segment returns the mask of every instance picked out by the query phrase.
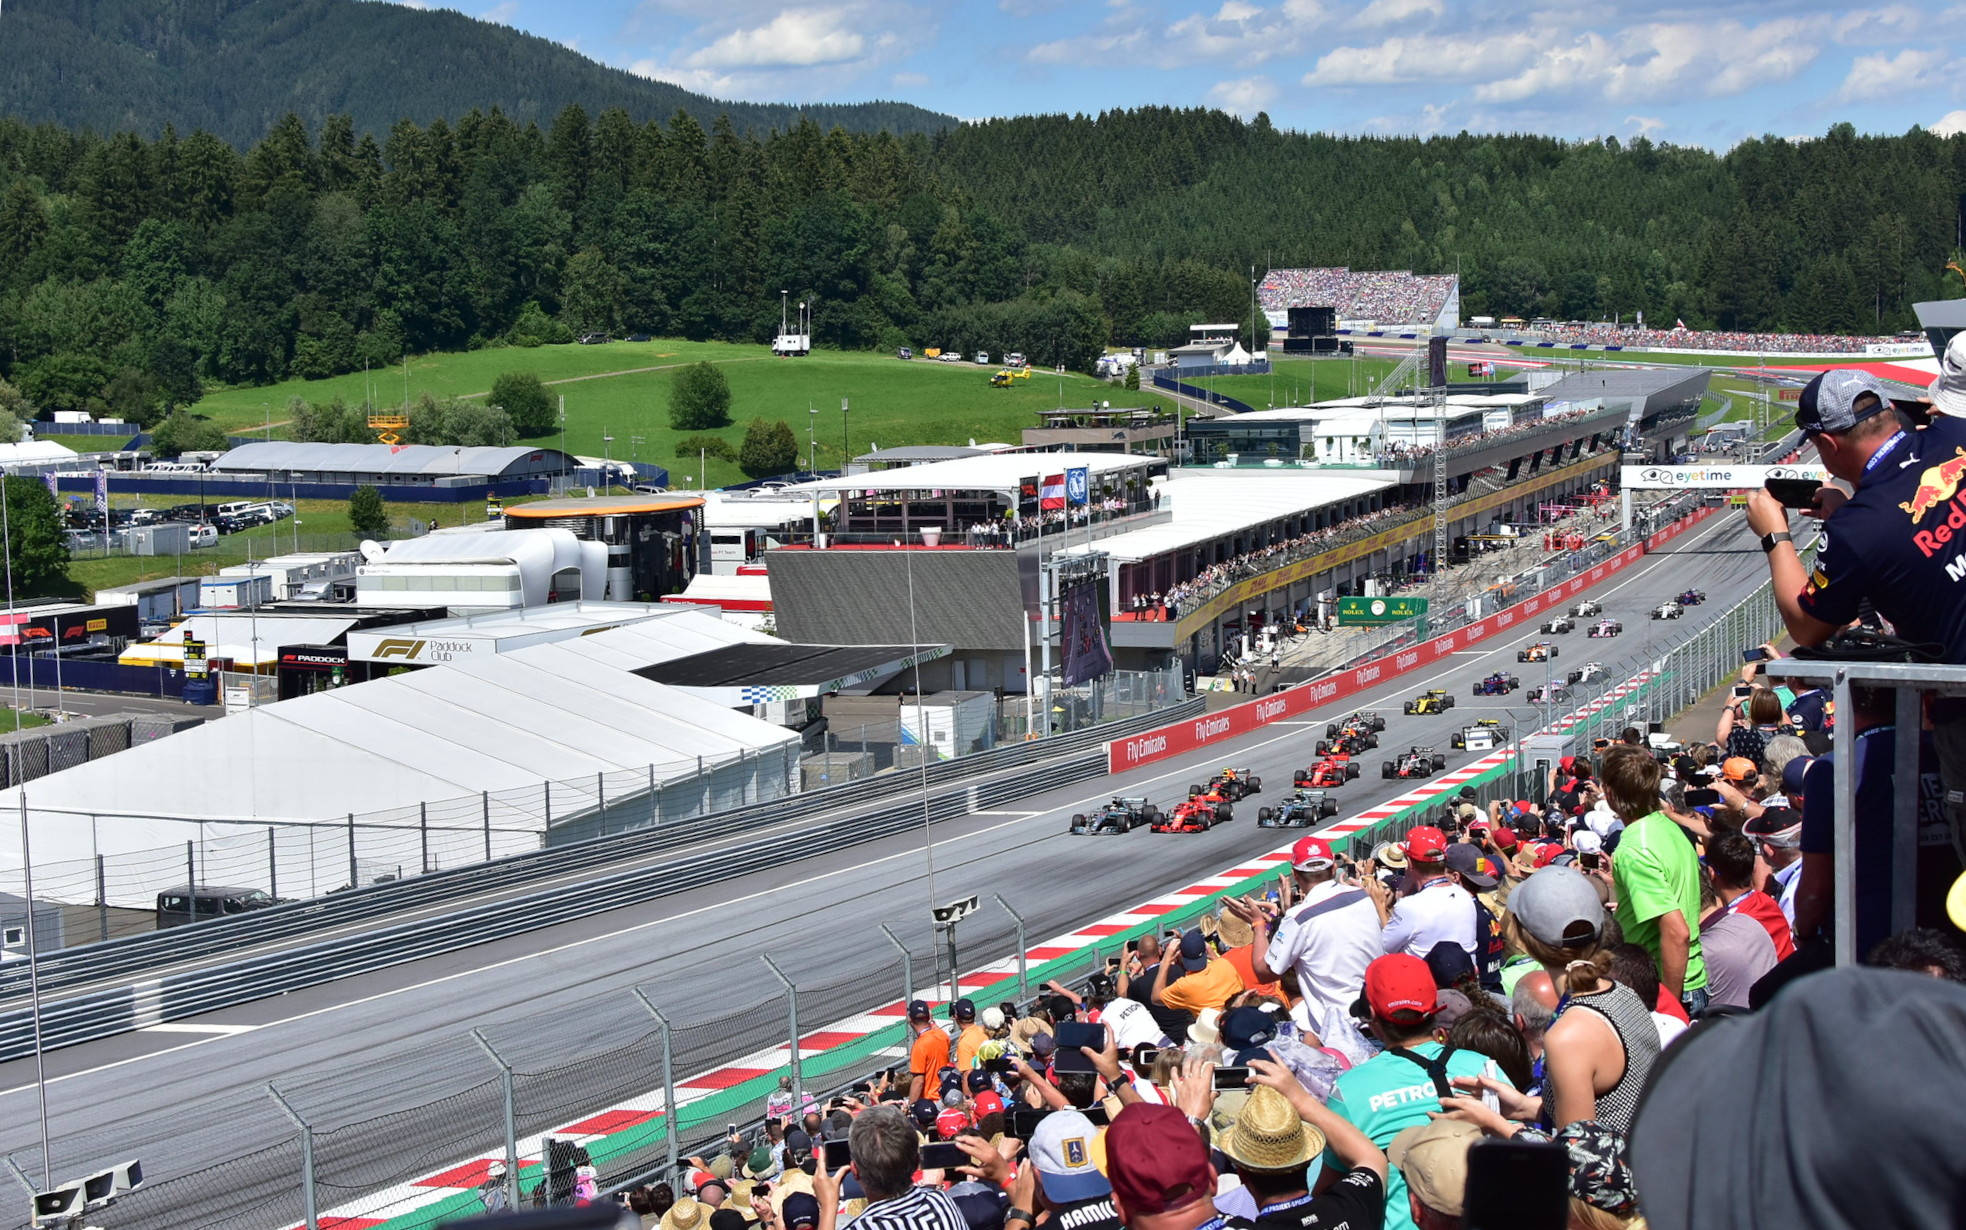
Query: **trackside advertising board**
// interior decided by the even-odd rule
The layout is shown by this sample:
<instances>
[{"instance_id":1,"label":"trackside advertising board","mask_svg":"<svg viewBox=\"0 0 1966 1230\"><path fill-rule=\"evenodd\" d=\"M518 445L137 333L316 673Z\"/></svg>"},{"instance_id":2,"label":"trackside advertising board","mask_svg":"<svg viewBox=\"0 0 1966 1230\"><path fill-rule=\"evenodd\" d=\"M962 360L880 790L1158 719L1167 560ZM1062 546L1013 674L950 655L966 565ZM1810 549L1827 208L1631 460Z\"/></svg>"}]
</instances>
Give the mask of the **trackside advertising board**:
<instances>
[{"instance_id":1,"label":"trackside advertising board","mask_svg":"<svg viewBox=\"0 0 1966 1230\"><path fill-rule=\"evenodd\" d=\"M1109 772L1116 773L1184 754L1250 733L1271 723L1296 718L1443 658L1534 618L1539 612L1559 606L1689 531L1716 510L1704 508L1549 590L1502 611L1428 641L1333 675L1249 702L1165 726L1108 744Z\"/></svg>"}]
</instances>

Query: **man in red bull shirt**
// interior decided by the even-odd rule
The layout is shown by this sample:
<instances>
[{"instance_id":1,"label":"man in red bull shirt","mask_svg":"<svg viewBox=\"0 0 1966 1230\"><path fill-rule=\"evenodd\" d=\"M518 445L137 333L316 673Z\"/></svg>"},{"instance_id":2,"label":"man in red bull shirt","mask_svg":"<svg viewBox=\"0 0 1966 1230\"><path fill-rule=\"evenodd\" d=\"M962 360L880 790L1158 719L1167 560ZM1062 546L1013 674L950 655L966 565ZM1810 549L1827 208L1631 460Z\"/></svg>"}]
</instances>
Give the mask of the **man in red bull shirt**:
<instances>
[{"instance_id":1,"label":"man in red bull shirt","mask_svg":"<svg viewBox=\"0 0 1966 1230\"><path fill-rule=\"evenodd\" d=\"M1857 617L1866 600L1906 640L1939 645L1946 663L1966 664L1966 419L1935 415L1928 427L1913 430L1897 415L1883 386L1863 372L1840 370L1820 374L1801 391L1795 420L1831 475L1852 485L1855 494L1824 486L1809 514L1824 518L1824 539L1813 569L1806 569L1790 540L1788 513L1766 489L1750 492L1745 513L1769 560L1774 594L1788 631L1799 645L1818 646ZM1955 845L1966 844L1966 699L1935 698L1931 711Z\"/></svg>"}]
</instances>

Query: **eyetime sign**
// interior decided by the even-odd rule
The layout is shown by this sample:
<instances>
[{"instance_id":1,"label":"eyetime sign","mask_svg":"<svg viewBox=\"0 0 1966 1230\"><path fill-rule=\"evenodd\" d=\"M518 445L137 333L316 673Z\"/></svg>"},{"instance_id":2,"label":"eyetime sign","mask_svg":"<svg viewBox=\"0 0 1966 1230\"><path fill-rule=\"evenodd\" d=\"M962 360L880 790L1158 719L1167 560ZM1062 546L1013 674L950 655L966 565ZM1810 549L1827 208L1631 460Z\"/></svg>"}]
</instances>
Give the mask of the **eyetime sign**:
<instances>
[{"instance_id":1,"label":"eyetime sign","mask_svg":"<svg viewBox=\"0 0 1966 1230\"><path fill-rule=\"evenodd\" d=\"M1829 481L1828 472L1818 465L1718 465L1650 466L1629 465L1621 467L1621 486L1635 490L1670 490L1696 488L1723 490L1739 490L1762 486L1767 479L1811 479L1825 483Z\"/></svg>"},{"instance_id":2,"label":"eyetime sign","mask_svg":"<svg viewBox=\"0 0 1966 1230\"><path fill-rule=\"evenodd\" d=\"M1340 626L1371 626L1397 622L1427 615L1429 600L1424 598L1372 597L1343 597L1338 599L1337 618Z\"/></svg>"}]
</instances>

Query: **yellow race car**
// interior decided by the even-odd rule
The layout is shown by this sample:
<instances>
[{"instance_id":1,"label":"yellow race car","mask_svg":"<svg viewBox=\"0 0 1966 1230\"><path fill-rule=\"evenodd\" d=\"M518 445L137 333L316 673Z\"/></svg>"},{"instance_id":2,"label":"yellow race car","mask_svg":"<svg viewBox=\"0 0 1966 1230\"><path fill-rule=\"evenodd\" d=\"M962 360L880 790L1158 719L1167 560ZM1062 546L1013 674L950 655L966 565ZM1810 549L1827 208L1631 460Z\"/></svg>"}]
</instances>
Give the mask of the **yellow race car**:
<instances>
[{"instance_id":1,"label":"yellow race car","mask_svg":"<svg viewBox=\"0 0 1966 1230\"><path fill-rule=\"evenodd\" d=\"M1404 713L1408 715L1432 715L1442 713L1454 706L1455 698L1442 689L1431 689L1404 703Z\"/></svg>"}]
</instances>

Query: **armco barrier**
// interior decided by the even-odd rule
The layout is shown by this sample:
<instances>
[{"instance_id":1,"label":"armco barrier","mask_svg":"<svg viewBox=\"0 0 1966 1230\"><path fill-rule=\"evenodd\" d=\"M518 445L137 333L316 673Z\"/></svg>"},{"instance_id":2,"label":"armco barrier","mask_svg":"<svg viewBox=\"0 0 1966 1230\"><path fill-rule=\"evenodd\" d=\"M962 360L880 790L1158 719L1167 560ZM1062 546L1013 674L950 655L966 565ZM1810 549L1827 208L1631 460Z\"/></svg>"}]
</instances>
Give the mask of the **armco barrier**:
<instances>
[{"instance_id":1,"label":"armco barrier","mask_svg":"<svg viewBox=\"0 0 1966 1230\"><path fill-rule=\"evenodd\" d=\"M1553 588L1502 611L1420 644L1323 678L1269 696L1116 740L1108 745L1109 771L1116 774L1246 735L1274 722L1289 720L1439 660L1554 607L1673 541L1709 516L1714 510L1706 507Z\"/></svg>"}]
</instances>

